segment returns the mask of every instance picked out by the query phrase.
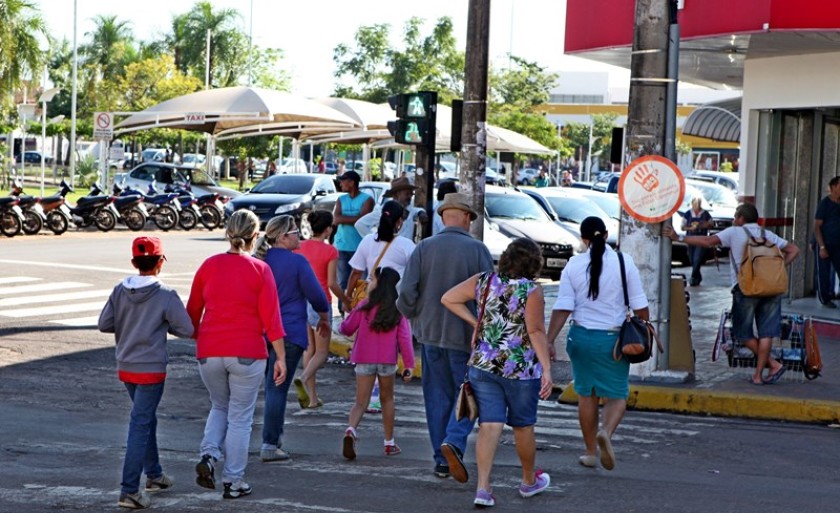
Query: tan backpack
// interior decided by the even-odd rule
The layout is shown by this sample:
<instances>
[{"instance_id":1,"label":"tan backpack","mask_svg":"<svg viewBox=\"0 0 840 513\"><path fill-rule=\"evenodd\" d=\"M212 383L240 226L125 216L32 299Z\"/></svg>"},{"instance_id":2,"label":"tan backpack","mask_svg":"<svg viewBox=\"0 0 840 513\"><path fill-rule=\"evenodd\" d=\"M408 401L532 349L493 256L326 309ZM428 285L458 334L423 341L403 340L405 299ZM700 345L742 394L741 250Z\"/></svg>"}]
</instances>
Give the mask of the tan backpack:
<instances>
[{"instance_id":1,"label":"tan backpack","mask_svg":"<svg viewBox=\"0 0 840 513\"><path fill-rule=\"evenodd\" d=\"M750 297L769 297L781 295L788 291L788 277L783 253L777 245L766 239L763 227L759 238L755 238L745 226L743 228L748 237L740 267L737 275L739 287L744 295Z\"/></svg>"}]
</instances>

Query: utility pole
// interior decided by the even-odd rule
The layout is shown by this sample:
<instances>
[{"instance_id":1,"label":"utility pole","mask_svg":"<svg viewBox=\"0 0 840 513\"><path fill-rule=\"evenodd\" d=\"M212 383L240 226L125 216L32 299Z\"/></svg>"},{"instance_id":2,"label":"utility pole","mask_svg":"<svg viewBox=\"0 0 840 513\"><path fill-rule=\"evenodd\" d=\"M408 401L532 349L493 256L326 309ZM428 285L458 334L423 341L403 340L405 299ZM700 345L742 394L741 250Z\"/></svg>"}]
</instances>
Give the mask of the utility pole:
<instances>
[{"instance_id":1,"label":"utility pole","mask_svg":"<svg viewBox=\"0 0 840 513\"><path fill-rule=\"evenodd\" d=\"M672 17L672 8L677 9L674 0L636 0L634 35L631 57L631 76L625 151L630 155L630 161L645 155L666 155L667 130L666 116L669 85L676 79L668 75L669 49L669 33ZM651 224L638 221L622 209L620 241L621 250L631 255L643 278L642 283L649 302L650 318L660 335L668 333L670 312L670 242L661 236L662 223ZM642 378L649 378L658 361L662 370L667 369L667 361L661 362L657 359L634 366L634 372L638 372Z\"/></svg>"},{"instance_id":2,"label":"utility pole","mask_svg":"<svg viewBox=\"0 0 840 513\"><path fill-rule=\"evenodd\" d=\"M486 153L486 129L488 82L490 13L490 0L469 0L464 89L462 140L460 179L462 191L470 196L472 206L479 215L471 227L471 234L479 240L483 240L485 177Z\"/></svg>"}]
</instances>

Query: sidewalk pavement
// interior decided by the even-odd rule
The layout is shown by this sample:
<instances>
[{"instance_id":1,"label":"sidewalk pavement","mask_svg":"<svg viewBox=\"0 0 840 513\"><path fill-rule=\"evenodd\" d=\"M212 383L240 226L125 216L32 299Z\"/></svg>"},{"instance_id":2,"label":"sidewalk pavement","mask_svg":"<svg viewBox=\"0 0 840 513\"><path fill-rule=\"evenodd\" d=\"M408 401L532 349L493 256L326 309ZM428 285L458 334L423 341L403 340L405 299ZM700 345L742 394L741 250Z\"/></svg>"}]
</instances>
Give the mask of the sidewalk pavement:
<instances>
[{"instance_id":1,"label":"sidewalk pavement","mask_svg":"<svg viewBox=\"0 0 840 513\"><path fill-rule=\"evenodd\" d=\"M793 313L813 318L817 329L824 369L820 377L812 381L806 380L802 372L788 370L777 384L760 386L753 385L747 381L754 368L729 368L727 356L722 350L717 361L712 362L712 351L721 315L731 304L728 266L722 264L718 270L713 263L704 266L702 286L688 288L692 345L695 358L694 380L679 384L631 380L628 407L632 409L706 415L742 417L818 423L840 423L840 346L840 309L828 309L819 305L814 297L792 301L783 300L782 313ZM558 361L552 367L553 382L561 384L561 401L577 402L570 385L571 369L565 351L566 326L557 341ZM347 358L351 342L340 335L334 335L330 348L333 353ZM550 314L557 292L557 282L543 283L546 299L546 320ZM674 268L674 274L690 274L690 268Z\"/></svg>"}]
</instances>

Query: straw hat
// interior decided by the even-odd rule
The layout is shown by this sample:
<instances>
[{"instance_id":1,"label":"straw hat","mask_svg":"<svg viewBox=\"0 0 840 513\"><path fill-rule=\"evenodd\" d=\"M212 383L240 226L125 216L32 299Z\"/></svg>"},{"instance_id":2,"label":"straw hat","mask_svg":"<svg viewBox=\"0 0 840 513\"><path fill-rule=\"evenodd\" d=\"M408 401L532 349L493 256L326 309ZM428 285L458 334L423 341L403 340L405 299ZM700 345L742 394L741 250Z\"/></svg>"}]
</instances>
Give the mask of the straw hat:
<instances>
[{"instance_id":1,"label":"straw hat","mask_svg":"<svg viewBox=\"0 0 840 513\"><path fill-rule=\"evenodd\" d=\"M469 196L463 193L448 193L437 208L437 212L440 216L446 209L458 209L470 214L470 219L474 221L477 217L477 213L471 206L469 200Z\"/></svg>"}]
</instances>

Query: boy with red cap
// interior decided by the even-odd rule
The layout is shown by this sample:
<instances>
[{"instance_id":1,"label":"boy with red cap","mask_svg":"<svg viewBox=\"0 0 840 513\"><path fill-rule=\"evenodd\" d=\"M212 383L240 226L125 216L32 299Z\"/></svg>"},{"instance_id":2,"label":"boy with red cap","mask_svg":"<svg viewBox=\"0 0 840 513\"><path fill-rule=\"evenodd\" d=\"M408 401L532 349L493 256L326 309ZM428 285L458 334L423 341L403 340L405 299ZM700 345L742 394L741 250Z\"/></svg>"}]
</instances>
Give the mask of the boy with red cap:
<instances>
[{"instance_id":1,"label":"boy with red cap","mask_svg":"<svg viewBox=\"0 0 840 513\"><path fill-rule=\"evenodd\" d=\"M98 320L99 331L115 334L118 377L124 384L133 403L130 419L118 506L133 509L149 508L150 499L140 488L141 472L146 474L145 492L162 491L172 486L173 482L161 469L156 438L156 410L163 393L168 357L166 346L167 332L182 338L192 338L193 324L177 292L161 283L158 278L165 259L160 238L143 236L135 239L132 245L132 264L140 273L126 278L114 288Z\"/></svg>"}]
</instances>

